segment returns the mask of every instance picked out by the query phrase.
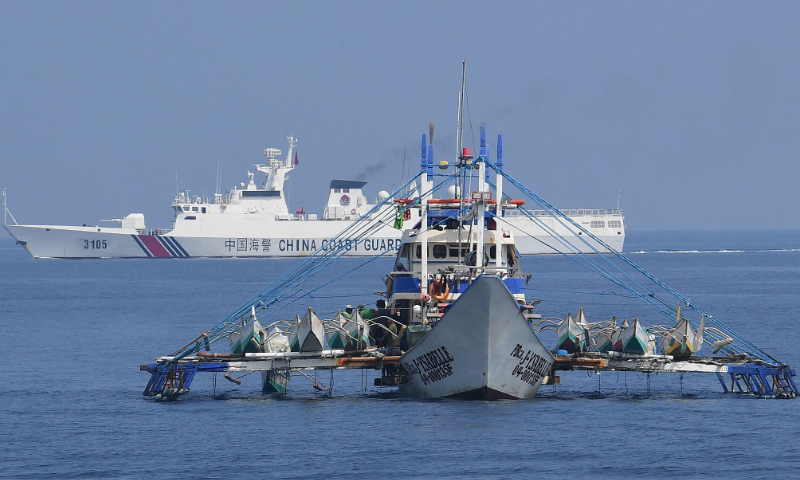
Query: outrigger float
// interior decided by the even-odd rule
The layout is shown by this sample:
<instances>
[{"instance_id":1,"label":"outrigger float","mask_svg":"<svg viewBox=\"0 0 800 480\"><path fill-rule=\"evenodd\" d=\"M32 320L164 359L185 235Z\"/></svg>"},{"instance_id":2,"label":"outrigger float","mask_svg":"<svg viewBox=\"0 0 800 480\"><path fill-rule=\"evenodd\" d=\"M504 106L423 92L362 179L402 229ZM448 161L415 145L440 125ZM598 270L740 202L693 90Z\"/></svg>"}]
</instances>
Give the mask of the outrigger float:
<instances>
[{"instance_id":1,"label":"outrigger float","mask_svg":"<svg viewBox=\"0 0 800 480\"><path fill-rule=\"evenodd\" d=\"M222 373L234 383L242 383L240 373L261 372L262 393L286 394L293 376L309 378L314 389L333 392L307 372L361 369L379 370L375 385L398 388L401 393L419 398L518 399L534 398L542 384L560 384L560 372L574 370L661 373L709 373L717 376L725 392L754 395L765 398L796 398L795 370L778 361L620 253L585 255L582 250L604 242L503 171L502 137L498 135L496 161L489 160L485 127L481 124L479 157L473 159L458 133L458 153L453 162L434 163L433 126L429 138L422 136L421 172L336 236L337 243L345 244L367 236L375 228L389 223L404 231L392 271L387 274L378 309L339 313L322 320L311 306L299 317L290 308L333 282L387 254L380 253L334 279L312 287L310 279L345 253L347 248L316 250L224 319L170 355L140 367L151 375L143 394L160 401L187 394L196 373ZM589 322L583 310L564 319L544 318L533 310L541 302L526 299L526 286L538 276L521 270L513 226L506 219L510 210L546 228L555 223L571 232L570 238L583 243L579 248L552 229L548 230L561 241L561 252L643 301L672 324L646 326L639 320ZM548 223L524 207L527 200L549 213ZM505 181L527 198L513 201L504 192ZM549 330L558 333L551 351L542 343ZM211 352L212 345L228 338L228 351ZM681 307L702 318L697 324L681 312ZM414 225L404 229L403 224L416 209ZM453 172L434 175L434 166ZM396 198L403 191L413 192L406 198ZM475 184L470 196L460 194ZM446 199L435 195L446 190ZM487 173L494 172L494 184Z\"/></svg>"}]
</instances>

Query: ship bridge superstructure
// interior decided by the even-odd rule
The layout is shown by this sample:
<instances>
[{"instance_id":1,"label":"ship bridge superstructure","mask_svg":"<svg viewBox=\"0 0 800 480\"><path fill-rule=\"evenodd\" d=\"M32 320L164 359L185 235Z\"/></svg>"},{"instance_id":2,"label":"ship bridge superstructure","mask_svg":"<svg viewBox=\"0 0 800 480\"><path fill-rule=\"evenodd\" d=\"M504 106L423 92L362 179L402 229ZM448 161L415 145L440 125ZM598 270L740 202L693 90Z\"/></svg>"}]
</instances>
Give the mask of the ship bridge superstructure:
<instances>
[{"instance_id":1,"label":"ship bridge superstructure","mask_svg":"<svg viewBox=\"0 0 800 480\"><path fill-rule=\"evenodd\" d=\"M256 183L255 172L248 172L248 182L235 187L224 195L218 191L214 196L213 202L198 195L192 196L189 189L179 192L172 205L175 212L174 228L183 227L186 222L198 221L198 215L247 215L253 218L287 219L291 218L283 190L288 174L296 165L297 159L292 160L292 154L297 143L297 138L288 136L289 149L285 158L280 160L281 150L274 148L263 149L263 154L267 159L267 163L254 165L257 172L263 173L266 177L260 186ZM205 221L213 218L205 217Z\"/></svg>"}]
</instances>

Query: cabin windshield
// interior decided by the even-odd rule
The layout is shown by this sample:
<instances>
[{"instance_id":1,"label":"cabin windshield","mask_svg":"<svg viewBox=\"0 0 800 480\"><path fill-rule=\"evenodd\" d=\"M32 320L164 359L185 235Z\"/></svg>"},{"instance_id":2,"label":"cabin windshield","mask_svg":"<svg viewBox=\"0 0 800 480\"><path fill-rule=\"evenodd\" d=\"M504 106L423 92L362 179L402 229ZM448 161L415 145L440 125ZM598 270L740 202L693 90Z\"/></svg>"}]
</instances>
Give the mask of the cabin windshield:
<instances>
[{"instance_id":1,"label":"cabin windshield","mask_svg":"<svg viewBox=\"0 0 800 480\"><path fill-rule=\"evenodd\" d=\"M394 270L397 271L402 265L402 268L408 270L411 264L409 256L410 244L403 244L395 260Z\"/></svg>"}]
</instances>

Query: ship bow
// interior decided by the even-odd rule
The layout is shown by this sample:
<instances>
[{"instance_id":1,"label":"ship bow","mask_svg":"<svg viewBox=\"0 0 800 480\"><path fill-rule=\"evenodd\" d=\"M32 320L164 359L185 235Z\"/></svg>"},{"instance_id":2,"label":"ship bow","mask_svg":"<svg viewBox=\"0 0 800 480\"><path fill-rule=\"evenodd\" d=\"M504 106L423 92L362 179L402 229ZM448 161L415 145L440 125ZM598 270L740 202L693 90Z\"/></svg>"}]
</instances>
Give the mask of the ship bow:
<instances>
[{"instance_id":1,"label":"ship bow","mask_svg":"<svg viewBox=\"0 0 800 480\"><path fill-rule=\"evenodd\" d=\"M439 398L448 397L491 400L498 399L522 399L534 396L553 363L553 357L538 339L514 298L499 278L486 276L475 280L469 288L453 305L440 321L422 341L401 357L401 364L410 377L405 390L421 398Z\"/></svg>"}]
</instances>

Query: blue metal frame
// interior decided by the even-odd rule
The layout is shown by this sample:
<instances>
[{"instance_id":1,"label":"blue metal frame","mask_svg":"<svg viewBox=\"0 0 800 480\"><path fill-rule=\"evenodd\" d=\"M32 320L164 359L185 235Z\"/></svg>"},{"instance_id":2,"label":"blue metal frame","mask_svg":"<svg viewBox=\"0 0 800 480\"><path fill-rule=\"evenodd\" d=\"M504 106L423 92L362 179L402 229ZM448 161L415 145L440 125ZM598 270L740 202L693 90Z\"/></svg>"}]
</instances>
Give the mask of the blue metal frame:
<instances>
[{"instance_id":1,"label":"blue metal frame","mask_svg":"<svg viewBox=\"0 0 800 480\"><path fill-rule=\"evenodd\" d=\"M799 394L793 378L797 372L787 366L776 366L753 364L731 365L727 369L731 379L730 389L721 373L716 374L725 393L753 394L763 397L781 397L794 398Z\"/></svg>"},{"instance_id":2,"label":"blue metal frame","mask_svg":"<svg viewBox=\"0 0 800 480\"><path fill-rule=\"evenodd\" d=\"M209 362L207 363L180 363L158 364L148 364L147 371L151 373L151 377L143 393L144 396L155 396L164 395L166 389L176 387L187 392L194 377L197 372L227 372L229 368L228 362Z\"/></svg>"}]
</instances>

